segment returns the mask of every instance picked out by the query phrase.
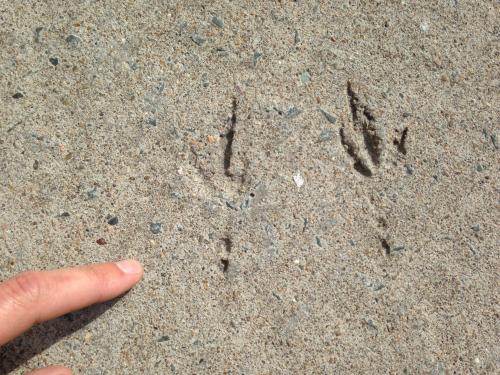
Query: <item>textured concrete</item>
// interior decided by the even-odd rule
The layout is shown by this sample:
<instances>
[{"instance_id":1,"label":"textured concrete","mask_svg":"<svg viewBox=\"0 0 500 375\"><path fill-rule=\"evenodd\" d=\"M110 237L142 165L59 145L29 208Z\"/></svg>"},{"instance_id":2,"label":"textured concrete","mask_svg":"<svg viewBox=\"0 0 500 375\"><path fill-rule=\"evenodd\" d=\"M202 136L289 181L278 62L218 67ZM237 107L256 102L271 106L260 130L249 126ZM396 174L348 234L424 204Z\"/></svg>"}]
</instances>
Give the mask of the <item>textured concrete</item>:
<instances>
[{"instance_id":1,"label":"textured concrete","mask_svg":"<svg viewBox=\"0 0 500 375\"><path fill-rule=\"evenodd\" d=\"M28 369L60 362L80 374L498 374L499 198L500 6L497 1L129 1L29 2L0 0L0 280L26 269L46 269L135 256L145 264L145 280L120 300L39 327L0 351L0 370L19 374Z\"/></svg>"}]
</instances>

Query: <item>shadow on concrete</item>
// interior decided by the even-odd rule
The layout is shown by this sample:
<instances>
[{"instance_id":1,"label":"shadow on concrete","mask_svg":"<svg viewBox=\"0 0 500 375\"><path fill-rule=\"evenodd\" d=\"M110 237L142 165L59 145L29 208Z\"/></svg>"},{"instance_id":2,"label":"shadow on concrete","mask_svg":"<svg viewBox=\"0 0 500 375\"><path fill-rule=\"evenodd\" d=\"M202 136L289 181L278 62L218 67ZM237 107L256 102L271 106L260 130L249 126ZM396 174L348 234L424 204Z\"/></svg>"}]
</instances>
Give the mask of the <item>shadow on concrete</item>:
<instances>
[{"instance_id":1,"label":"shadow on concrete","mask_svg":"<svg viewBox=\"0 0 500 375\"><path fill-rule=\"evenodd\" d=\"M121 297L108 302L92 306L74 313L70 313L53 320L39 324L7 344L0 348L0 375L6 375L20 366L33 357L39 354L63 338L81 329L104 313L114 305Z\"/></svg>"}]
</instances>

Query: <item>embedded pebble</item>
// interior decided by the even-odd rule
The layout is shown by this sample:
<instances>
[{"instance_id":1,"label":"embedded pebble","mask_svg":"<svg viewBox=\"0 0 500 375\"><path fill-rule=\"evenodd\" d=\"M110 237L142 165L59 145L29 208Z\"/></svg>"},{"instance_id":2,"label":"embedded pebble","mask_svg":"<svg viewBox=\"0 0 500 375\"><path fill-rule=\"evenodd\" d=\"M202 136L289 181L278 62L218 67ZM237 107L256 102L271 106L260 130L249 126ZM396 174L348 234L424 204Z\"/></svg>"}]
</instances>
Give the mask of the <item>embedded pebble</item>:
<instances>
[{"instance_id":1,"label":"embedded pebble","mask_svg":"<svg viewBox=\"0 0 500 375\"><path fill-rule=\"evenodd\" d=\"M65 40L67 43L72 45L75 46L81 42L81 39L78 37L72 34L68 36L67 36Z\"/></svg>"},{"instance_id":2,"label":"embedded pebble","mask_svg":"<svg viewBox=\"0 0 500 375\"><path fill-rule=\"evenodd\" d=\"M252 59L252 63L254 67L255 67L258 61L262 56L262 53L256 52L254 52Z\"/></svg>"},{"instance_id":3,"label":"embedded pebble","mask_svg":"<svg viewBox=\"0 0 500 375\"><path fill-rule=\"evenodd\" d=\"M286 117L289 118L294 118L298 116L303 111L301 111L295 107L291 107L286 114Z\"/></svg>"},{"instance_id":4,"label":"embedded pebble","mask_svg":"<svg viewBox=\"0 0 500 375\"><path fill-rule=\"evenodd\" d=\"M54 66L57 66L59 63L59 61L57 57L50 57L49 59L50 63Z\"/></svg>"},{"instance_id":5,"label":"embedded pebble","mask_svg":"<svg viewBox=\"0 0 500 375\"><path fill-rule=\"evenodd\" d=\"M322 130L319 136L319 141L322 142L328 141L332 139L333 138L335 133L334 132L332 129L325 129L323 130Z\"/></svg>"},{"instance_id":6,"label":"embedded pebble","mask_svg":"<svg viewBox=\"0 0 500 375\"><path fill-rule=\"evenodd\" d=\"M150 226L150 231L154 234L159 234L162 230L162 224L160 223L151 223Z\"/></svg>"},{"instance_id":7,"label":"embedded pebble","mask_svg":"<svg viewBox=\"0 0 500 375\"><path fill-rule=\"evenodd\" d=\"M87 195L89 199L91 199L96 198L98 194L97 192L97 188L95 186L92 190L88 191L87 190Z\"/></svg>"},{"instance_id":8,"label":"embedded pebble","mask_svg":"<svg viewBox=\"0 0 500 375\"><path fill-rule=\"evenodd\" d=\"M206 43L206 39L196 34L195 34L191 36L192 41L195 43L199 46L201 46Z\"/></svg>"},{"instance_id":9,"label":"embedded pebble","mask_svg":"<svg viewBox=\"0 0 500 375\"><path fill-rule=\"evenodd\" d=\"M224 23L223 19L220 18L216 16L215 15L212 19L212 23L217 26L217 27L222 28L224 27Z\"/></svg>"},{"instance_id":10,"label":"embedded pebble","mask_svg":"<svg viewBox=\"0 0 500 375\"><path fill-rule=\"evenodd\" d=\"M320 110L320 111L324 116L327 120L329 122L335 125L337 120L336 117L332 115L321 109Z\"/></svg>"},{"instance_id":11,"label":"embedded pebble","mask_svg":"<svg viewBox=\"0 0 500 375\"><path fill-rule=\"evenodd\" d=\"M305 182L303 177L301 176L300 172L297 172L293 177L293 179L295 183L299 188L304 185Z\"/></svg>"},{"instance_id":12,"label":"embedded pebble","mask_svg":"<svg viewBox=\"0 0 500 375\"><path fill-rule=\"evenodd\" d=\"M108 220L108 224L111 225L117 225L118 223L119 222L117 217L115 216L113 217L112 217Z\"/></svg>"},{"instance_id":13,"label":"embedded pebble","mask_svg":"<svg viewBox=\"0 0 500 375\"><path fill-rule=\"evenodd\" d=\"M311 80L311 76L309 72L308 71L304 71L300 76L300 79L302 83L307 83Z\"/></svg>"},{"instance_id":14,"label":"embedded pebble","mask_svg":"<svg viewBox=\"0 0 500 375\"><path fill-rule=\"evenodd\" d=\"M295 44L299 44L301 42L301 38L299 33L298 30L295 30L294 37L294 42Z\"/></svg>"},{"instance_id":15,"label":"embedded pebble","mask_svg":"<svg viewBox=\"0 0 500 375\"><path fill-rule=\"evenodd\" d=\"M500 146L499 145L498 140L496 134L491 134L491 136L490 137L493 144L495 148L496 149L498 150Z\"/></svg>"}]
</instances>

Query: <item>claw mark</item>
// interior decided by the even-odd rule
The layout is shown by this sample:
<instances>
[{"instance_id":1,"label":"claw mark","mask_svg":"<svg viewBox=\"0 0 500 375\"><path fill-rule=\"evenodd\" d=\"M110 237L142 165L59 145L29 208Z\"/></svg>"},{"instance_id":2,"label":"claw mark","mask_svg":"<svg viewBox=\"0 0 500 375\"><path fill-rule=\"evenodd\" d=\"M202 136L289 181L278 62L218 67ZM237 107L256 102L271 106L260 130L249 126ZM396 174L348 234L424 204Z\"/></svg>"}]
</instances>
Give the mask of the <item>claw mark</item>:
<instances>
[{"instance_id":1,"label":"claw mark","mask_svg":"<svg viewBox=\"0 0 500 375\"><path fill-rule=\"evenodd\" d=\"M229 259L222 258L221 261L223 267L223 271L224 273L227 272L229 265Z\"/></svg>"},{"instance_id":2,"label":"claw mark","mask_svg":"<svg viewBox=\"0 0 500 375\"><path fill-rule=\"evenodd\" d=\"M222 269L224 273L228 271L229 265L229 260L228 256L232 249L232 242L231 238L227 237L223 237L225 238L221 238L221 240L224 244L225 250L227 254L228 255L224 258L221 258L220 260L222 265Z\"/></svg>"},{"instance_id":3,"label":"claw mark","mask_svg":"<svg viewBox=\"0 0 500 375\"><path fill-rule=\"evenodd\" d=\"M353 123L355 128L361 130L363 135L365 146L374 164L379 165L383 149L383 140L375 124L376 119L372 110L367 104L362 102L359 95L354 91L351 82L347 81L347 94Z\"/></svg>"},{"instance_id":4,"label":"claw mark","mask_svg":"<svg viewBox=\"0 0 500 375\"><path fill-rule=\"evenodd\" d=\"M391 250L390 246L387 241L386 239L382 238L380 239L382 247L384 248L386 256L391 254Z\"/></svg>"},{"instance_id":5,"label":"claw mark","mask_svg":"<svg viewBox=\"0 0 500 375\"><path fill-rule=\"evenodd\" d=\"M236 98L233 98L232 105L232 110L231 123L230 128L225 137L227 141L226 146L224 152L224 165L225 175L229 177L233 176L232 172L230 172L231 160L233 152L232 148L234 139L237 118L236 114L237 110L237 103Z\"/></svg>"},{"instance_id":6,"label":"claw mark","mask_svg":"<svg viewBox=\"0 0 500 375\"><path fill-rule=\"evenodd\" d=\"M354 166L355 170L361 174L366 177L372 177L373 173L363 160L359 157L358 153L358 149L354 142L346 137L344 130L344 128L340 128L339 132L340 136L341 144L345 147L348 154L353 158L354 162Z\"/></svg>"},{"instance_id":7,"label":"claw mark","mask_svg":"<svg viewBox=\"0 0 500 375\"><path fill-rule=\"evenodd\" d=\"M229 238L224 238L220 239L224 242L225 249L227 253L230 253L232 249L232 240Z\"/></svg>"},{"instance_id":8,"label":"claw mark","mask_svg":"<svg viewBox=\"0 0 500 375\"><path fill-rule=\"evenodd\" d=\"M403 130L400 140L396 139L395 138L393 142L396 147L397 145L397 149L401 154L406 155L407 154L406 143L407 136L408 132L408 128L407 127Z\"/></svg>"}]
</instances>

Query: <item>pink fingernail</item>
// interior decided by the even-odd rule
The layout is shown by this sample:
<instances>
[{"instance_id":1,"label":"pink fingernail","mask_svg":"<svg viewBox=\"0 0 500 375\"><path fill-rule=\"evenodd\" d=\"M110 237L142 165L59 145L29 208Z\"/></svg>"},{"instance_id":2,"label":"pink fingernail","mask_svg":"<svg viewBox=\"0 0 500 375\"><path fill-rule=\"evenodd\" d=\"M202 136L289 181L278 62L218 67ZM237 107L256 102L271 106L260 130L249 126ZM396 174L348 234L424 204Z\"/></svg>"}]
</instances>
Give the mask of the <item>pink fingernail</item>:
<instances>
[{"instance_id":1,"label":"pink fingernail","mask_svg":"<svg viewBox=\"0 0 500 375\"><path fill-rule=\"evenodd\" d=\"M115 263L124 273L129 274L135 274L142 273L142 266L138 261L129 259L127 260L123 260Z\"/></svg>"}]
</instances>

